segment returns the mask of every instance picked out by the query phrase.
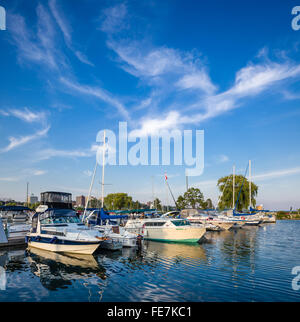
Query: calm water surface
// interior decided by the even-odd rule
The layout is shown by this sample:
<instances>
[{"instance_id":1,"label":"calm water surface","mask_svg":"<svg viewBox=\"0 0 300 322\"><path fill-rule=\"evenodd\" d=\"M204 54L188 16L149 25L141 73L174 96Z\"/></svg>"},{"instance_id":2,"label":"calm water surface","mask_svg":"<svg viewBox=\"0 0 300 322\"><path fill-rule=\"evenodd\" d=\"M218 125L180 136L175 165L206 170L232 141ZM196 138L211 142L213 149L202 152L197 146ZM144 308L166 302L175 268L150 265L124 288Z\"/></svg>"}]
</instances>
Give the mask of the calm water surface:
<instances>
[{"instance_id":1,"label":"calm water surface","mask_svg":"<svg viewBox=\"0 0 300 322\"><path fill-rule=\"evenodd\" d=\"M279 221L275 224L271 224L260 227L251 227L233 232L212 233L207 237L211 238L210 243L199 245L190 245L150 242L146 242L141 253L128 248L117 252L100 252L93 256L63 255L37 250L26 251L25 249L4 251L0 249L0 301L296 301L300 301L300 291L292 290L292 281L295 276L291 274L292 268L300 265L300 221Z\"/></svg>"}]
</instances>

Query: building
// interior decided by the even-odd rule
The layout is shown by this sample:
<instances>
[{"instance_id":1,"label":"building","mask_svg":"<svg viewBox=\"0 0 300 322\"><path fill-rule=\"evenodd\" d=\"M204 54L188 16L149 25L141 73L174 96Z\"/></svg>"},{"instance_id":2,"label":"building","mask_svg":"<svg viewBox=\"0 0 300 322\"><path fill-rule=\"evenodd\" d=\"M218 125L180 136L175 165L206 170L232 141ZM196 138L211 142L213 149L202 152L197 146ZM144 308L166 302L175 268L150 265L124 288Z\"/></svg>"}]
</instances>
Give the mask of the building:
<instances>
[{"instance_id":1,"label":"building","mask_svg":"<svg viewBox=\"0 0 300 322\"><path fill-rule=\"evenodd\" d=\"M33 195L35 194L31 194L31 196L28 196L28 200L26 201L30 204L33 204L38 203L38 197L36 196Z\"/></svg>"},{"instance_id":2,"label":"building","mask_svg":"<svg viewBox=\"0 0 300 322\"><path fill-rule=\"evenodd\" d=\"M82 196L77 196L76 199L76 206L79 207L85 207L86 200L85 196L81 195Z\"/></svg>"}]
</instances>

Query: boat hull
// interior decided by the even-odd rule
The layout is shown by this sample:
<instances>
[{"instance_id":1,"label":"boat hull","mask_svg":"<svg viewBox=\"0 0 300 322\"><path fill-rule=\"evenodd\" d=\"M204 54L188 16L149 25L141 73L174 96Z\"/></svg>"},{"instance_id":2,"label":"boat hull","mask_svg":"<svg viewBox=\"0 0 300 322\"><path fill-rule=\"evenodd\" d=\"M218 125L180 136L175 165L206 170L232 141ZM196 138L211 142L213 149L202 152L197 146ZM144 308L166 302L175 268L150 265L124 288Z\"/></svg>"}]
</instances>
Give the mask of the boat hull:
<instances>
[{"instance_id":1,"label":"boat hull","mask_svg":"<svg viewBox=\"0 0 300 322\"><path fill-rule=\"evenodd\" d=\"M194 243L199 241L204 235L207 229L203 228L199 228L193 227L188 229L180 228L153 228L145 229L144 234L144 239L156 241L176 242L189 243Z\"/></svg>"},{"instance_id":2,"label":"boat hull","mask_svg":"<svg viewBox=\"0 0 300 322\"><path fill-rule=\"evenodd\" d=\"M90 255L94 253L98 247L99 247L100 243L84 243L62 244L54 244L42 242L33 241L29 241L28 243L28 247L31 247L49 251L53 252L64 253L84 254L88 254Z\"/></svg>"},{"instance_id":3,"label":"boat hull","mask_svg":"<svg viewBox=\"0 0 300 322\"><path fill-rule=\"evenodd\" d=\"M217 226L218 226L222 229L224 230L228 230L232 228L234 224L234 223L218 222L214 223L213 224Z\"/></svg>"}]
</instances>

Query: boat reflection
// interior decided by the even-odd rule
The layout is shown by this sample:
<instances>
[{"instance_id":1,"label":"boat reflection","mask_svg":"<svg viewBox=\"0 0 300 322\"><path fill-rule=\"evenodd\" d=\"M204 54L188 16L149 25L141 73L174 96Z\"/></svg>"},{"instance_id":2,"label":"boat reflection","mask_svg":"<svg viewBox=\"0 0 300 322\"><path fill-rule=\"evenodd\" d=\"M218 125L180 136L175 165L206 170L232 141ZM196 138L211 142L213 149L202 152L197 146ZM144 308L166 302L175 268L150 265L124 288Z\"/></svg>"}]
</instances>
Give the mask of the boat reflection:
<instances>
[{"instance_id":1,"label":"boat reflection","mask_svg":"<svg viewBox=\"0 0 300 322\"><path fill-rule=\"evenodd\" d=\"M254 226L250 227L246 229L241 229L237 231L225 231L211 235L213 243L217 245L217 247L220 251L220 258L223 262L223 269L231 271L234 279L239 275L243 275L250 270L251 274L255 272L255 268L256 254L258 252L259 246L257 237L258 227Z\"/></svg>"},{"instance_id":2,"label":"boat reflection","mask_svg":"<svg viewBox=\"0 0 300 322\"><path fill-rule=\"evenodd\" d=\"M149 242L145 242L145 248L148 253L148 257L152 253L164 257L171 259L187 259L206 260L206 255L205 250L202 245L198 244L190 245L186 244L174 243L164 243L148 241Z\"/></svg>"},{"instance_id":3,"label":"boat reflection","mask_svg":"<svg viewBox=\"0 0 300 322\"><path fill-rule=\"evenodd\" d=\"M97 262L93 255L70 254L56 253L34 248L27 250L27 258L30 264L31 272L35 275L39 277L41 282L44 287L50 290L55 290L59 288L65 288L73 283L74 280L87 279L92 276L96 276L103 280L107 279L105 268Z\"/></svg>"}]
</instances>

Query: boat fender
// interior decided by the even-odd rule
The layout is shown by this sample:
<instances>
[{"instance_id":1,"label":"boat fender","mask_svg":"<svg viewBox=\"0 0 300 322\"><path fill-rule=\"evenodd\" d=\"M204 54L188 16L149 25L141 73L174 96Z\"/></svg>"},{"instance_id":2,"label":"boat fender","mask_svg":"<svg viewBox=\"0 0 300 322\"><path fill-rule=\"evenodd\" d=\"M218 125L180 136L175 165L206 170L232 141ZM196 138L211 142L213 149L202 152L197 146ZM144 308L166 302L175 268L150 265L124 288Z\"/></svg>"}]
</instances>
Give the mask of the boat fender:
<instances>
[{"instance_id":1,"label":"boat fender","mask_svg":"<svg viewBox=\"0 0 300 322\"><path fill-rule=\"evenodd\" d=\"M58 239L55 235L50 241L51 244L55 243L59 240Z\"/></svg>"},{"instance_id":2,"label":"boat fender","mask_svg":"<svg viewBox=\"0 0 300 322\"><path fill-rule=\"evenodd\" d=\"M242 220L245 220L245 217L241 217Z\"/></svg>"}]
</instances>

